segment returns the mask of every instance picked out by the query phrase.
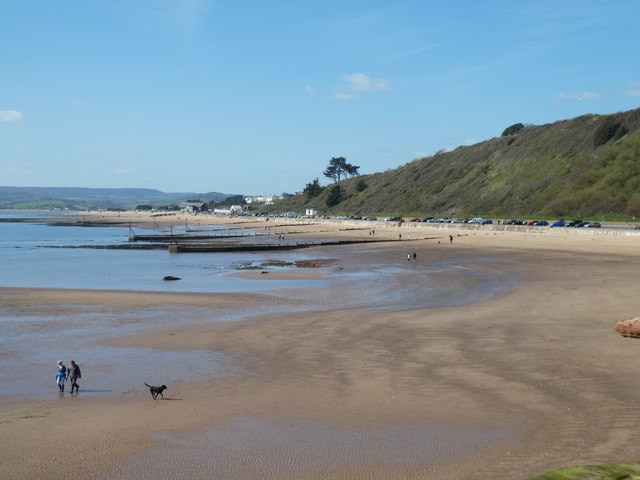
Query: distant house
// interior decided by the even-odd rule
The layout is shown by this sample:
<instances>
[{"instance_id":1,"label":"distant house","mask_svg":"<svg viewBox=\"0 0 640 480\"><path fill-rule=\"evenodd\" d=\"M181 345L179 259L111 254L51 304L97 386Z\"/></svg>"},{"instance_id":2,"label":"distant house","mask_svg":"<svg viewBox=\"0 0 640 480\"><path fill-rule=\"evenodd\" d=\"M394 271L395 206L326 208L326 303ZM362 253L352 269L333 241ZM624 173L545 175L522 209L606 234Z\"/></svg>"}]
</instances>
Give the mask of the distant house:
<instances>
[{"instance_id":1,"label":"distant house","mask_svg":"<svg viewBox=\"0 0 640 480\"><path fill-rule=\"evenodd\" d=\"M232 205L229 209L232 215L236 215L242 213L243 211L243 209L241 205Z\"/></svg>"},{"instance_id":2,"label":"distant house","mask_svg":"<svg viewBox=\"0 0 640 480\"><path fill-rule=\"evenodd\" d=\"M209 211L208 207L206 203L198 202L182 202L180 206L181 211L185 213L200 213Z\"/></svg>"}]
</instances>

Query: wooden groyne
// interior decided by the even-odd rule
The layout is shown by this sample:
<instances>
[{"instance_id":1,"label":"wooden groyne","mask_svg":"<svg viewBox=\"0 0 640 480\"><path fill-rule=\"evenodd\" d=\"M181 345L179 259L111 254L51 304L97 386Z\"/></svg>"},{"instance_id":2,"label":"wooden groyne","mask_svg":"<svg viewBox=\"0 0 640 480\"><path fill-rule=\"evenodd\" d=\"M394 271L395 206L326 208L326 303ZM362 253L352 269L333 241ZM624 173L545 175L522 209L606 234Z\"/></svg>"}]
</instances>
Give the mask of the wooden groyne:
<instances>
[{"instance_id":1,"label":"wooden groyne","mask_svg":"<svg viewBox=\"0 0 640 480\"><path fill-rule=\"evenodd\" d=\"M139 244L133 243L126 243L106 245L59 245L43 247L44 248L103 249L126 250L167 250L171 253L205 253L228 252L237 252L282 251L324 246L341 246L353 244L371 244L387 242L398 242L401 240L383 239L367 239L363 240L345 240L329 241L307 242L292 242L276 244L211 243L169 243L163 242ZM402 243L414 241L414 239L402 240Z\"/></svg>"},{"instance_id":2,"label":"wooden groyne","mask_svg":"<svg viewBox=\"0 0 640 480\"><path fill-rule=\"evenodd\" d=\"M275 251L290 250L324 246L341 246L353 244L370 244L388 242L399 242L399 240L383 239L368 239L364 240L343 240L331 241L309 242L301 242L281 244L255 244L251 245L243 244L219 245L195 244L183 244L169 245L169 253L198 253L219 252L242 251ZM404 242L413 240L404 240Z\"/></svg>"},{"instance_id":3,"label":"wooden groyne","mask_svg":"<svg viewBox=\"0 0 640 480\"><path fill-rule=\"evenodd\" d=\"M275 235L271 233L233 233L219 234L201 235L179 234L162 234L140 235L130 233L128 237L129 242L196 242L206 240L237 238Z\"/></svg>"}]
</instances>

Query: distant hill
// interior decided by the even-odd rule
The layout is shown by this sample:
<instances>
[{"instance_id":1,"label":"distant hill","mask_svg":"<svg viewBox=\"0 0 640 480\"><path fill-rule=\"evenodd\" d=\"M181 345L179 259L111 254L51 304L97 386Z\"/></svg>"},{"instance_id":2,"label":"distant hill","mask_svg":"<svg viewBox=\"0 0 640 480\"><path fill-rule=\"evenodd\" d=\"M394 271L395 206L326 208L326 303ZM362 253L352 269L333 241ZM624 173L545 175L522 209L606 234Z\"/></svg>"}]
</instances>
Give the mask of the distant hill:
<instances>
[{"instance_id":1,"label":"distant hill","mask_svg":"<svg viewBox=\"0 0 640 480\"><path fill-rule=\"evenodd\" d=\"M491 216L534 216L541 215L562 217L606 215L640 216L640 109L609 115L586 115L573 119L540 126L511 125L501 136L473 145L419 159L398 168L381 173L350 178L339 183L341 193L335 206L327 207L329 193L334 193L332 205L336 200L333 184L327 187L317 197L309 199L303 194L278 202L274 207L279 211L302 211L306 208L316 208L318 212L369 215L429 215L465 217L482 215Z\"/></svg>"},{"instance_id":2,"label":"distant hill","mask_svg":"<svg viewBox=\"0 0 640 480\"><path fill-rule=\"evenodd\" d=\"M0 186L0 208L9 209L68 209L73 210L111 208L132 208L141 204L150 204L156 206L173 204L192 199L199 199L204 202L211 201L221 201L230 195L214 192L202 194L184 192L166 193L158 190L135 188L85 188L63 187L22 187Z\"/></svg>"}]
</instances>

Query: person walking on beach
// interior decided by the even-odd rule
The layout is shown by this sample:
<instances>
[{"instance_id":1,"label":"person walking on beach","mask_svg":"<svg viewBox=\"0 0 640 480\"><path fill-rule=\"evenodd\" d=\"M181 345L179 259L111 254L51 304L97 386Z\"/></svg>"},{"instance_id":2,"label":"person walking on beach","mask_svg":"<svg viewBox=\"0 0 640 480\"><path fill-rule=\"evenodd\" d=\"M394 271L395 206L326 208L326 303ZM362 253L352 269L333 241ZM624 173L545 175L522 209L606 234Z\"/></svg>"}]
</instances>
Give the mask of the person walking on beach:
<instances>
[{"instance_id":1,"label":"person walking on beach","mask_svg":"<svg viewBox=\"0 0 640 480\"><path fill-rule=\"evenodd\" d=\"M409 261L410 262L412 258L412 256L410 252L407 255L407 261Z\"/></svg>"},{"instance_id":2,"label":"person walking on beach","mask_svg":"<svg viewBox=\"0 0 640 480\"><path fill-rule=\"evenodd\" d=\"M454 243L453 242L453 236L451 235L449 235L450 244Z\"/></svg>"},{"instance_id":3,"label":"person walking on beach","mask_svg":"<svg viewBox=\"0 0 640 480\"><path fill-rule=\"evenodd\" d=\"M76 393L79 391L79 386L77 380L81 378L81 372L80 367L76 364L74 360L71 360L69 370L68 377L71 383L71 393L73 393L75 387Z\"/></svg>"},{"instance_id":4,"label":"person walking on beach","mask_svg":"<svg viewBox=\"0 0 640 480\"><path fill-rule=\"evenodd\" d=\"M412 257L413 261L415 262L417 258L417 253L415 252L413 252Z\"/></svg>"},{"instance_id":5,"label":"person walking on beach","mask_svg":"<svg viewBox=\"0 0 640 480\"><path fill-rule=\"evenodd\" d=\"M61 393L64 392L65 381L67 378L67 371L66 367L60 359L57 363L56 382L58 386Z\"/></svg>"}]
</instances>

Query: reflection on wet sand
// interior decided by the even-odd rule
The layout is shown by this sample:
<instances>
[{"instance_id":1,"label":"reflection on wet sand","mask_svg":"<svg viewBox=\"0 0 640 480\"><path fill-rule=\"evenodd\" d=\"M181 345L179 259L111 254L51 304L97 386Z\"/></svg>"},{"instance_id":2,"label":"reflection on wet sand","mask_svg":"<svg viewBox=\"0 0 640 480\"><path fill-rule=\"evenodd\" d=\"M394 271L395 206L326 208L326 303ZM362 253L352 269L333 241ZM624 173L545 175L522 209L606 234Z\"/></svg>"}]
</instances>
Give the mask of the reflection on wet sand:
<instances>
[{"instance_id":1,"label":"reflection on wet sand","mask_svg":"<svg viewBox=\"0 0 640 480\"><path fill-rule=\"evenodd\" d=\"M467 454L490 443L509 440L516 432L507 428L498 429L491 426L451 425L399 425L383 427L371 425L362 427L335 426L313 422L272 421L249 417L236 417L227 424L207 429L201 435L176 435L168 433L152 434L155 446L142 455L134 455L104 478L119 479L138 478L141 471L149 478L233 479L237 478L264 479L324 477L333 478L339 471L341 477L386 479L414 477L437 471L450 459Z\"/></svg>"}]
</instances>

